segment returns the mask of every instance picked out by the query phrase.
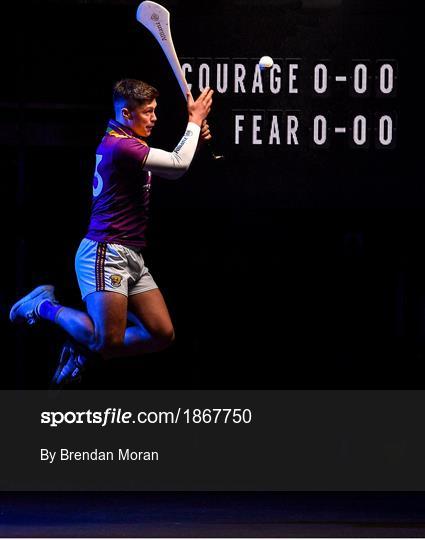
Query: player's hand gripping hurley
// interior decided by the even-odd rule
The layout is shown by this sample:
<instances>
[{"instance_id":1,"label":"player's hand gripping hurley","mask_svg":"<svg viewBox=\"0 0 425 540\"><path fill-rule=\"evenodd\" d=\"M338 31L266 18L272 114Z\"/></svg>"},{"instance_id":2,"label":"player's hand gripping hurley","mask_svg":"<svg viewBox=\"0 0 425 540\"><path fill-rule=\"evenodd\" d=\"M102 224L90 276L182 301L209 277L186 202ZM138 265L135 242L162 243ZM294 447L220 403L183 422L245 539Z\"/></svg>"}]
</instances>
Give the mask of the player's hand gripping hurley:
<instances>
[{"instance_id":1,"label":"player's hand gripping hurley","mask_svg":"<svg viewBox=\"0 0 425 540\"><path fill-rule=\"evenodd\" d=\"M157 40L166 56L186 100L192 99L190 91L174 47L170 29L170 15L169 11L159 4L150 0L146 0L139 5L136 16L137 20L149 30ZM225 156L215 154L212 149L208 141L213 159L217 160L221 159Z\"/></svg>"}]
</instances>

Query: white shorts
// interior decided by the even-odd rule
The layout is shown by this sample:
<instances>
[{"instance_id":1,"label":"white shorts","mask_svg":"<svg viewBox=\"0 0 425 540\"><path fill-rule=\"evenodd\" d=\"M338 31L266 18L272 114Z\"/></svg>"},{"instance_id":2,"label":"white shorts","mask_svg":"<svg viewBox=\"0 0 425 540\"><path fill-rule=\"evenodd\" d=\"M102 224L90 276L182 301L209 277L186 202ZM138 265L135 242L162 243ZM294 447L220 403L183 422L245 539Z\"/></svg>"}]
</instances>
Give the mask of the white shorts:
<instances>
[{"instance_id":1,"label":"white shorts","mask_svg":"<svg viewBox=\"0 0 425 540\"><path fill-rule=\"evenodd\" d=\"M126 296L137 294L158 288L143 260L142 255L136 251L118 244L99 242L84 238L81 243L76 254L75 265L77 277L83 301L89 293L100 291L110 291L119 293Z\"/></svg>"}]
</instances>

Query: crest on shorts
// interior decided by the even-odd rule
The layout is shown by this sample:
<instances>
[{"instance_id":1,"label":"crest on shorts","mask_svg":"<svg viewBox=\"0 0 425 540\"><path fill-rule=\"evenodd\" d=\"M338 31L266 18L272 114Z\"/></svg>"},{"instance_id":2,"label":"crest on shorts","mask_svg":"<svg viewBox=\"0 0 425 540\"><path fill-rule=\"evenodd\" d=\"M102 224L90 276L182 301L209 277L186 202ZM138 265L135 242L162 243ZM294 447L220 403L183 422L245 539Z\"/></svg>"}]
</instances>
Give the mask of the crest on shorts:
<instances>
[{"instance_id":1,"label":"crest on shorts","mask_svg":"<svg viewBox=\"0 0 425 540\"><path fill-rule=\"evenodd\" d=\"M122 280L122 276L121 276L117 274L114 274L110 276L111 284L114 287L119 287L121 284Z\"/></svg>"}]
</instances>

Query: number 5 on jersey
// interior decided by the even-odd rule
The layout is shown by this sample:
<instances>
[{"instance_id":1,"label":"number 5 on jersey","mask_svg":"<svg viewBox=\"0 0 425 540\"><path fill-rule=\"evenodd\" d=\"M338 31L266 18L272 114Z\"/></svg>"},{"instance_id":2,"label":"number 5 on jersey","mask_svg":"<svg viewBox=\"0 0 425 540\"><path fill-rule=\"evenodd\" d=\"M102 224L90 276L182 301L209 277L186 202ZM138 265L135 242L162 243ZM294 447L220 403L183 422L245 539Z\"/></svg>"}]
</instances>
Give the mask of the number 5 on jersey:
<instances>
[{"instance_id":1,"label":"number 5 on jersey","mask_svg":"<svg viewBox=\"0 0 425 540\"><path fill-rule=\"evenodd\" d=\"M103 188L103 180L98 170L98 167L103 157L101 154L96 154L96 165L94 174L94 178L98 181L96 187L93 183L93 196L96 197L100 194Z\"/></svg>"}]
</instances>

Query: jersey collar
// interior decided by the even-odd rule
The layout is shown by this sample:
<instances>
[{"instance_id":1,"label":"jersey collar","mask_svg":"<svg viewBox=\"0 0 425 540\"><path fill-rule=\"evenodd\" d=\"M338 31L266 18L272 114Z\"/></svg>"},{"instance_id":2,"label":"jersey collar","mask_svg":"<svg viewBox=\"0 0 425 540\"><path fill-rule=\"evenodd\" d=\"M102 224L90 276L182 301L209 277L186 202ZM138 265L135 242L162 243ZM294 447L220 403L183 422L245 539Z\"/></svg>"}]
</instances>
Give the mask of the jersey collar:
<instances>
[{"instance_id":1,"label":"jersey collar","mask_svg":"<svg viewBox=\"0 0 425 540\"><path fill-rule=\"evenodd\" d=\"M105 133L109 135L121 137L136 138L146 144L143 138L137 134L130 128L113 119L110 119Z\"/></svg>"}]
</instances>

